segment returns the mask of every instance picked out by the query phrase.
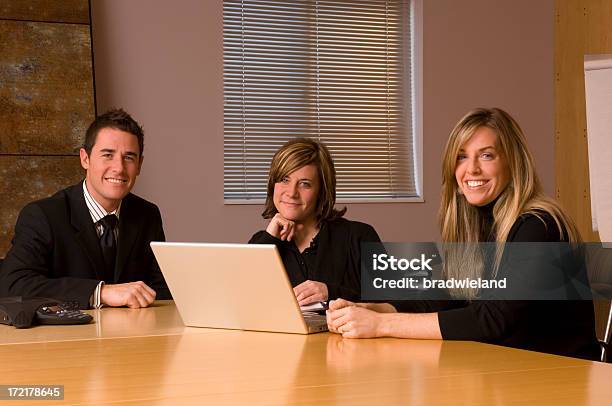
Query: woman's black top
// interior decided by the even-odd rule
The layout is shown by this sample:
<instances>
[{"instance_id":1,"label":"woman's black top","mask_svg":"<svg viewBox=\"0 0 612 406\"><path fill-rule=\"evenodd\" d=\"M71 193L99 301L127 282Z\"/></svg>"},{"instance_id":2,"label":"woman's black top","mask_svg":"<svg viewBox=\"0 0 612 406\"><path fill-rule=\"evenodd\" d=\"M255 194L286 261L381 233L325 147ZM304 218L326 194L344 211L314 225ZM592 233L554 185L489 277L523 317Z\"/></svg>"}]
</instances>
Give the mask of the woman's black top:
<instances>
[{"instance_id":1,"label":"woman's black top","mask_svg":"<svg viewBox=\"0 0 612 406\"><path fill-rule=\"evenodd\" d=\"M471 340L536 351L596 360L598 359L599 349L595 333L595 326L593 302L589 300L569 300L565 301L553 300L510 300L472 301L451 300L449 301L407 301L393 303L397 310L403 312L438 312L439 323L443 339L454 340ZM542 213L540 217L530 214L523 215L513 224L506 242L562 242L557 225L550 215ZM481 208L483 217L492 220L492 206ZM485 240L494 240L494 234L487 230L483 230Z\"/></svg>"},{"instance_id":2,"label":"woman's black top","mask_svg":"<svg viewBox=\"0 0 612 406\"><path fill-rule=\"evenodd\" d=\"M321 281L327 285L329 299L342 298L355 301L359 300L361 296L361 242L380 242L380 238L372 226L367 224L342 218L338 218L330 221L324 221L317 236L313 239L309 247L301 253L293 242L282 241L263 230L253 235L248 243L255 244L276 244L292 286L295 286L307 280Z\"/></svg>"}]
</instances>

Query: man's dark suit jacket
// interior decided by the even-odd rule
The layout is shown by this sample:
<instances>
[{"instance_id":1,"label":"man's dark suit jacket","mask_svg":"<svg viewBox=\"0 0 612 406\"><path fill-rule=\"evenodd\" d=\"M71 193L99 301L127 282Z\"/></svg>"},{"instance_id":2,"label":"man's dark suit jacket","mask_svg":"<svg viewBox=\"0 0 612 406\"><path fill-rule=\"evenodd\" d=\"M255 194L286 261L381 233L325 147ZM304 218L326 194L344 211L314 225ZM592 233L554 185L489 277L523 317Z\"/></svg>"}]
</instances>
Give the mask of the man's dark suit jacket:
<instances>
[{"instance_id":1,"label":"man's dark suit jacket","mask_svg":"<svg viewBox=\"0 0 612 406\"><path fill-rule=\"evenodd\" d=\"M82 182L61 191L48 198L30 203L21 211L16 224L13 245L2 264L0 272L0 296L39 296L79 302L81 308L89 307L90 298L99 282L104 279L104 262L96 229L84 199ZM165 241L160 212L156 205L130 193L123 199L120 213L115 283L133 282L141 280L157 292L156 300L172 298L149 245L151 241Z\"/></svg>"}]
</instances>

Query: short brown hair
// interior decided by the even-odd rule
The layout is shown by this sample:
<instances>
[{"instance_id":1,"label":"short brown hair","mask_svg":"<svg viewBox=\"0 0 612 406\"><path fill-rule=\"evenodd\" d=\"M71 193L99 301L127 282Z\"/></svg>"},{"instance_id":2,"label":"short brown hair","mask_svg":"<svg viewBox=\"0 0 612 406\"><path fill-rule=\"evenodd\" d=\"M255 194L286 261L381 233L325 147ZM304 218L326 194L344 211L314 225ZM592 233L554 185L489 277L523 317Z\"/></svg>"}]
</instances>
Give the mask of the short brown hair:
<instances>
[{"instance_id":1,"label":"short brown hair","mask_svg":"<svg viewBox=\"0 0 612 406\"><path fill-rule=\"evenodd\" d=\"M135 136L138 140L140 157L142 157L144 148L144 133L141 125L122 109L114 108L97 117L90 125L86 132L85 140L83 146L88 155L90 155L97 138L99 131L105 128L111 128L129 133Z\"/></svg>"},{"instance_id":2,"label":"short brown hair","mask_svg":"<svg viewBox=\"0 0 612 406\"><path fill-rule=\"evenodd\" d=\"M343 216L346 211L346 207L340 210L334 209L336 198L336 173L332 158L328 149L322 142L308 138L295 138L285 143L275 154L272 160L268 179L266 203L262 216L267 219L272 218L278 211L274 205L273 198L275 184L296 170L312 163L317 169L320 187L315 214L319 223L325 220L329 220Z\"/></svg>"}]
</instances>

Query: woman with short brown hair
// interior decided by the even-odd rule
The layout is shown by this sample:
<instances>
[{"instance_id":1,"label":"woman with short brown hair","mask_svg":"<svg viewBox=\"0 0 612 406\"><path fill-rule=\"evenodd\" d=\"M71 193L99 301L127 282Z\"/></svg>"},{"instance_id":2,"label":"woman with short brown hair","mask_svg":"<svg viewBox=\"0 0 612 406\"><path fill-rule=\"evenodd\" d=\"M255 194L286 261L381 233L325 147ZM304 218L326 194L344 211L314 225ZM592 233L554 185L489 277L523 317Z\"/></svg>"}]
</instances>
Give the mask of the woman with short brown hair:
<instances>
[{"instance_id":1,"label":"woman with short brown hair","mask_svg":"<svg viewBox=\"0 0 612 406\"><path fill-rule=\"evenodd\" d=\"M336 194L336 173L331 155L324 143L308 138L297 138L287 142L277 151L272 160L268 183L266 204L262 216L270 221L266 229L256 233L249 242L259 244L276 244L300 305L342 297L348 297L354 300L360 300L361 278L361 242L380 242L375 229L367 224L342 218L347 209L335 210Z\"/></svg>"}]
</instances>

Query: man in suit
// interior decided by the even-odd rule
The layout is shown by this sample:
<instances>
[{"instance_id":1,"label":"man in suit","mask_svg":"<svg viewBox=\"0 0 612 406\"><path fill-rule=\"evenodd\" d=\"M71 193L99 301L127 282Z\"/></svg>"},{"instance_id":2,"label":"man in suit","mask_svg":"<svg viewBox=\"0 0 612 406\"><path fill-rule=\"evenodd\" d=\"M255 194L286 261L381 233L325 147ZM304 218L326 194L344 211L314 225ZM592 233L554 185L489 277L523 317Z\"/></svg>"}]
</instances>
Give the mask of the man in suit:
<instances>
[{"instance_id":1,"label":"man in suit","mask_svg":"<svg viewBox=\"0 0 612 406\"><path fill-rule=\"evenodd\" d=\"M84 145L80 150L80 162L86 173L85 181L60 191L51 197L30 203L23 208L16 223L13 244L0 268L0 296L42 296L68 301L78 301L80 309L105 305L112 306L146 307L156 299L172 298L148 243L165 240L159 208L130 192L143 163L143 129L126 111L119 109L110 111L96 118L87 130Z\"/></svg>"}]
</instances>

